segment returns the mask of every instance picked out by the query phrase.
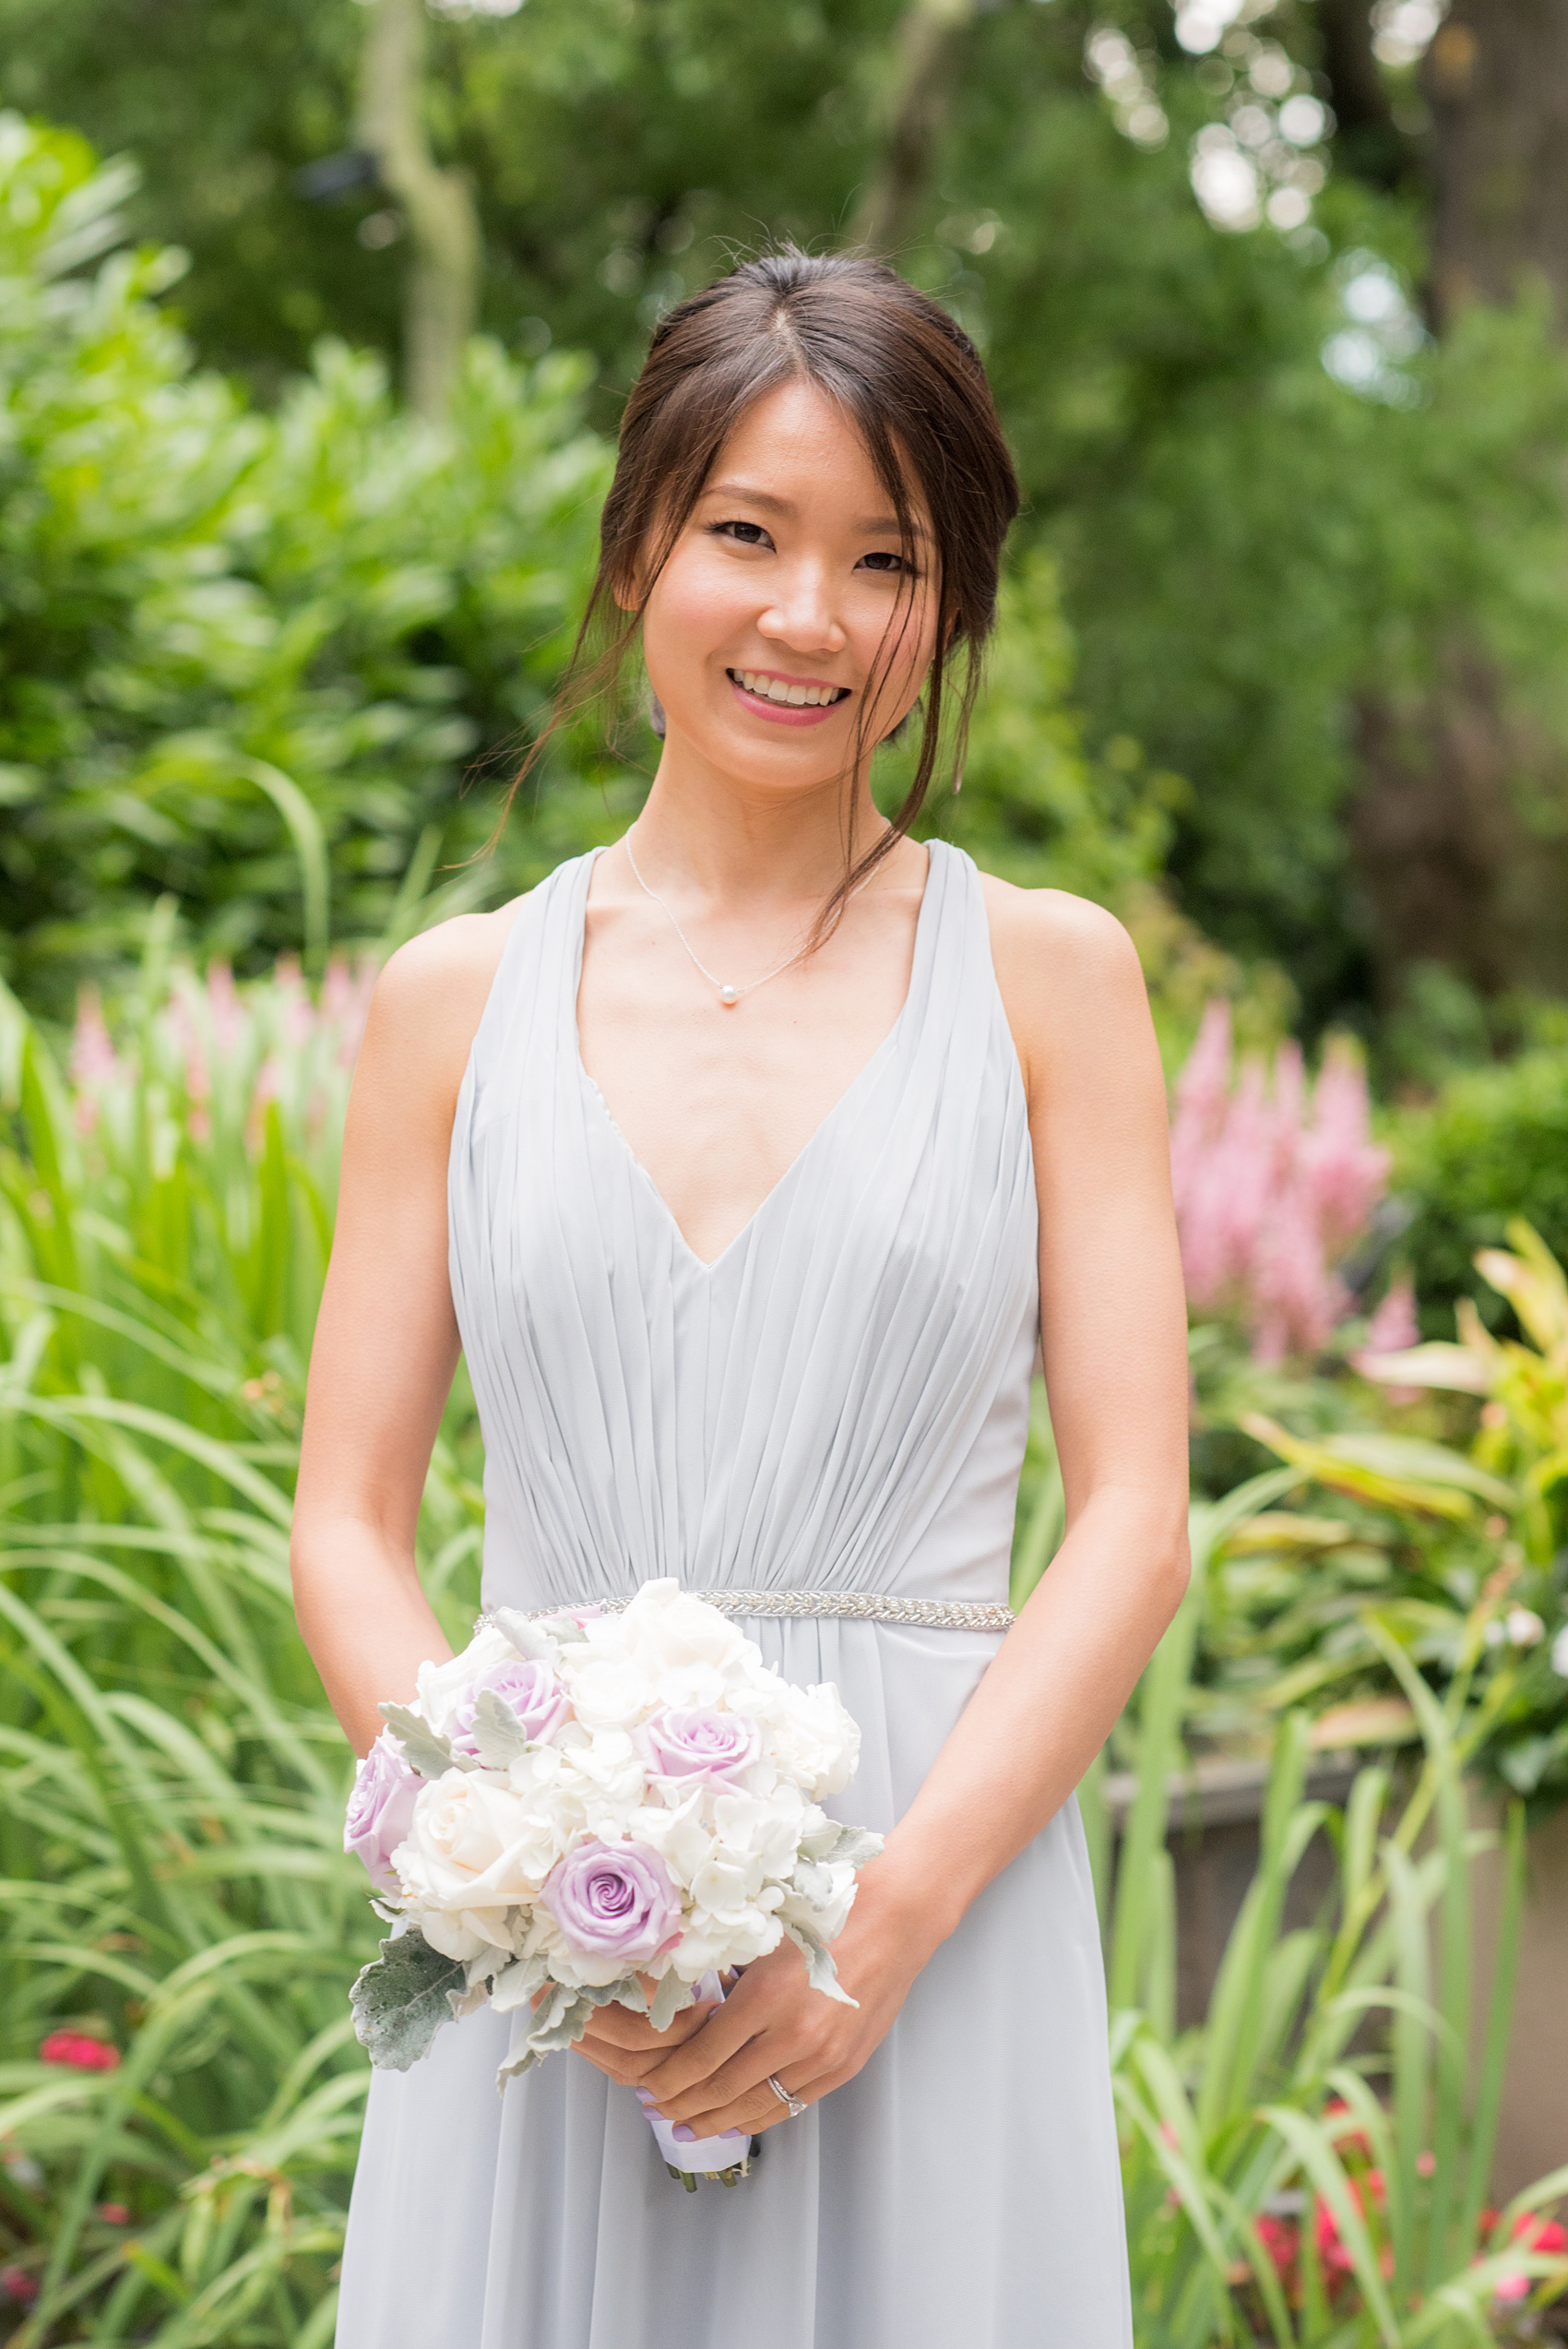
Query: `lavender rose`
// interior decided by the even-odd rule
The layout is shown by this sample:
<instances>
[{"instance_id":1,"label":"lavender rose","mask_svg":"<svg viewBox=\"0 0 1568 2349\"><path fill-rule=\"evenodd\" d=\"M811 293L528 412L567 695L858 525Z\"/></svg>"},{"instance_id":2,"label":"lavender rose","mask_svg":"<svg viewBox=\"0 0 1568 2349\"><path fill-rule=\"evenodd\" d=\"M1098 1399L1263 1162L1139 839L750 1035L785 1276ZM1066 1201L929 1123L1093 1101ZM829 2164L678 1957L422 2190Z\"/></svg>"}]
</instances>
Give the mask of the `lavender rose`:
<instances>
[{"instance_id":1,"label":"lavender rose","mask_svg":"<svg viewBox=\"0 0 1568 2349\"><path fill-rule=\"evenodd\" d=\"M703 1707L668 1710L647 1721L645 1733L650 1770L664 1777L704 1777L713 1781L731 1780L756 1759L762 1746L756 1723L744 1717Z\"/></svg>"},{"instance_id":2,"label":"lavender rose","mask_svg":"<svg viewBox=\"0 0 1568 2349\"><path fill-rule=\"evenodd\" d=\"M631 1966L647 1962L673 1947L683 1930L680 1901L662 1858L649 1847L629 1841L611 1845L596 1839L581 1843L552 1869L540 1893L574 1953L617 1958Z\"/></svg>"},{"instance_id":3,"label":"lavender rose","mask_svg":"<svg viewBox=\"0 0 1568 2349\"><path fill-rule=\"evenodd\" d=\"M517 1719L530 1741L546 1741L571 1713L570 1699L549 1664L541 1662L507 1659L479 1674L453 1708L447 1731L454 1750L467 1754L478 1753L473 1730L479 1693L487 1688L494 1691Z\"/></svg>"},{"instance_id":4,"label":"lavender rose","mask_svg":"<svg viewBox=\"0 0 1568 2349\"><path fill-rule=\"evenodd\" d=\"M360 1857L374 1883L384 1890L396 1890L398 1884L391 1864L393 1852L408 1837L422 1781L406 1764L399 1744L384 1729L360 1764L347 1807L344 1834L344 1851Z\"/></svg>"}]
</instances>

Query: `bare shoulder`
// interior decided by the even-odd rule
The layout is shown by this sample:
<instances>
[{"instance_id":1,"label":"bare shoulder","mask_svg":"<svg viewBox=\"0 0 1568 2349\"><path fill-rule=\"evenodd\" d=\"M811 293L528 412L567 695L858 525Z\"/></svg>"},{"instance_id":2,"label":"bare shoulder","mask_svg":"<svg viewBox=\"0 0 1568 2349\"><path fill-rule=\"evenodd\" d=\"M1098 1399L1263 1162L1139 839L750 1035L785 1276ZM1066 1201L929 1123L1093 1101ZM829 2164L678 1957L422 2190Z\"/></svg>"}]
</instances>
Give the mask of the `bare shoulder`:
<instances>
[{"instance_id":1,"label":"bare shoulder","mask_svg":"<svg viewBox=\"0 0 1568 2349\"><path fill-rule=\"evenodd\" d=\"M1062 890L1021 888L990 876L982 876L994 969L1028 1081L1073 1063L1099 1061L1108 1074L1132 1055L1144 1065L1154 1049L1152 1024L1137 952L1123 924L1102 906Z\"/></svg>"},{"instance_id":2,"label":"bare shoulder","mask_svg":"<svg viewBox=\"0 0 1568 2349\"><path fill-rule=\"evenodd\" d=\"M505 948L524 900L519 898L489 913L457 915L408 940L389 957L376 982L356 1079L356 1090L429 1107L448 1124L470 1047Z\"/></svg>"}]
</instances>

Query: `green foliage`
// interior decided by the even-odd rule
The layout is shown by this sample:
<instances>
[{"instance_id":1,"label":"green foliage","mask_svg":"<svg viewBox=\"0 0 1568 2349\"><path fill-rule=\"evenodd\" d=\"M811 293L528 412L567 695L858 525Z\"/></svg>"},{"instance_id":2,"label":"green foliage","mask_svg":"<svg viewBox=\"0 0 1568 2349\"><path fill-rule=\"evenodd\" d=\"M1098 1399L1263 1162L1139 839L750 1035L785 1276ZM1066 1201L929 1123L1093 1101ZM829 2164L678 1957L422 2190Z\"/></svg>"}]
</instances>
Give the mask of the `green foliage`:
<instances>
[{"instance_id":1,"label":"green foliage","mask_svg":"<svg viewBox=\"0 0 1568 2349\"><path fill-rule=\"evenodd\" d=\"M1058 570L1038 547L1024 557L1002 585L997 625L956 802L933 801L932 818L987 870L1021 886L1062 888L1113 906L1126 905L1141 888L1157 882L1166 861L1181 787L1173 778L1149 775L1135 743L1122 738L1092 753L1081 716L1072 707L1076 652L1062 612Z\"/></svg>"},{"instance_id":2,"label":"green foliage","mask_svg":"<svg viewBox=\"0 0 1568 2349\"><path fill-rule=\"evenodd\" d=\"M90 1008L79 1029L70 1085L15 1000L0 994L0 2257L41 2289L10 2341L256 2344L326 2349L366 2073L346 2000L350 1980L375 1946L362 1871L340 1850L349 1758L292 1623L287 1544L306 1354L325 1266L343 1110L369 974L332 969L318 1008L293 973L244 991L160 964L157 933L141 984L110 1034ZM471 1409L459 1389L432 1464L419 1544L427 1587L455 1633L474 1612L481 1508ZM94 2071L39 2060L40 2043L63 2024L113 2045L123 2060Z\"/></svg>"},{"instance_id":3,"label":"green foliage","mask_svg":"<svg viewBox=\"0 0 1568 2349\"><path fill-rule=\"evenodd\" d=\"M1213 1546L1277 1494L1273 1474L1196 1517L1194 1588L1146 1675L1134 1707L1139 1757L1114 1867L1104 1780L1090 1781L1083 1799L1107 1922L1114 2089L1122 2128L1135 2331L1153 2349L1208 2349L1215 2341L1415 2344L1452 2332L1485 2339L1496 2285L1509 2271L1535 2278L1538 2303L1563 2290L1568 2260L1518 2251L1533 2212L1568 2189L1568 2173L1556 2172L1500 2215L1485 2209L1512 2003L1511 1959L1525 1866L1521 1817L1510 1818L1501 1962L1484 2018L1472 1999L1472 1839L1460 1776L1466 1751L1455 1723L1404 1664L1425 1748L1422 1771L1400 1801L1385 1769L1362 1771L1342 1811L1303 1798L1310 1746L1301 1714L1281 1722L1262 1809L1259 1865L1226 1948L1203 2021L1182 2033L1174 2021L1175 1879L1167 1840L1189 1694L1188 1675ZM1285 1930L1286 1892L1314 1836L1327 1836L1339 1861L1332 1900L1308 1927Z\"/></svg>"},{"instance_id":4,"label":"green foliage","mask_svg":"<svg viewBox=\"0 0 1568 2349\"><path fill-rule=\"evenodd\" d=\"M65 272L115 236L124 173L97 170L78 139L6 118L0 127L0 259L6 296L0 335L0 785L6 818L0 855L0 921L12 980L60 1008L74 976L128 952L154 893L172 892L202 949L241 958L303 941L318 962L330 930L360 938L394 927L434 873L481 848L498 812L493 790L461 793L464 766L527 732L555 674L592 544L606 451L576 423L582 369L563 360L522 371L488 342L472 345L452 433L440 435L395 413L380 364L329 343L270 418L250 411L228 384L200 371L152 297L170 277L167 256L115 256L89 279ZM520 887L554 861L560 802L520 814L499 868L463 876L468 895ZM571 845L580 845L585 811L565 793Z\"/></svg>"},{"instance_id":5,"label":"green foliage","mask_svg":"<svg viewBox=\"0 0 1568 2349\"><path fill-rule=\"evenodd\" d=\"M1398 1112L1390 1127L1396 1152L1395 1187L1414 1208L1414 1218L1402 1244L1414 1270L1419 1296L1433 1337L1450 1334L1453 1301L1470 1294L1495 1324L1503 1310L1472 1270L1477 1248L1503 1241L1510 1216L1524 1216L1559 1258L1568 1258L1568 1050L1546 1047L1526 1051L1510 1062L1461 1072L1447 1081L1432 1103Z\"/></svg>"},{"instance_id":6,"label":"green foliage","mask_svg":"<svg viewBox=\"0 0 1568 2349\"><path fill-rule=\"evenodd\" d=\"M1345 818L1369 699L1421 769L1443 755L1430 738L1431 694L1474 655L1530 755L1506 781L1526 841L1562 841L1563 507L1557 458L1568 408L1568 368L1539 302L1464 316L1438 346L1421 345L1416 292L1426 265L1416 179L1394 197L1336 173L1306 229L1223 233L1205 220L1187 182L1191 140L1241 98L1249 53L1321 68L1319 9L1280 0L1202 61L1178 50L1165 0L973 9L950 45L899 261L958 311L984 344L1030 500L1023 532L1056 552L1078 646L1089 743L1140 743L1148 772L1183 776L1187 793L1163 801L1184 912L1236 956L1283 960L1313 1023L1370 997L1373 941L1351 879ZM607 431L659 313L742 253L782 233L835 244L884 160L904 11L892 0L756 10L739 0L536 0L509 17L453 11L434 23L428 113L436 147L472 175L486 235L486 325L516 351L586 347L598 372L590 414ZM183 299L204 353L275 388L325 328L392 349L407 247L356 244L398 231L384 192L367 184L313 207L294 185L298 167L350 147L362 13L347 0L152 14L118 0L0 0L9 89L146 158L145 222L196 256ZM1348 325L1346 293L1371 262L1404 289L1398 359L1362 397L1329 377L1321 352ZM1170 132L1141 146L1085 68L1085 35L1108 20L1126 30ZM1038 837L1039 810L1023 804L996 828L999 847ZM494 731L464 704L482 748ZM464 665L449 642L422 657Z\"/></svg>"}]
</instances>

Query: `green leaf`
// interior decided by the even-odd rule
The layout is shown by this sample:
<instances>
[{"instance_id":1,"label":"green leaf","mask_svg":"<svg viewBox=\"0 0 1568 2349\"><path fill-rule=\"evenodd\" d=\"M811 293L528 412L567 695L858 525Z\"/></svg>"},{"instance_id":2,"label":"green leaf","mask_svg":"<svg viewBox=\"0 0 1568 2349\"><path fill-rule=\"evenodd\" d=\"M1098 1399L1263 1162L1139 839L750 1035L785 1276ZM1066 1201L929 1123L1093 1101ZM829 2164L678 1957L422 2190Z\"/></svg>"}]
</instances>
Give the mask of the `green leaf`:
<instances>
[{"instance_id":1,"label":"green leaf","mask_svg":"<svg viewBox=\"0 0 1568 2349\"><path fill-rule=\"evenodd\" d=\"M466 1988L466 1967L434 1950L415 1928L384 1941L379 1958L362 1971L350 1993L356 2035L377 2067L405 2071L428 2052L440 2027L452 2019L454 2001Z\"/></svg>"}]
</instances>

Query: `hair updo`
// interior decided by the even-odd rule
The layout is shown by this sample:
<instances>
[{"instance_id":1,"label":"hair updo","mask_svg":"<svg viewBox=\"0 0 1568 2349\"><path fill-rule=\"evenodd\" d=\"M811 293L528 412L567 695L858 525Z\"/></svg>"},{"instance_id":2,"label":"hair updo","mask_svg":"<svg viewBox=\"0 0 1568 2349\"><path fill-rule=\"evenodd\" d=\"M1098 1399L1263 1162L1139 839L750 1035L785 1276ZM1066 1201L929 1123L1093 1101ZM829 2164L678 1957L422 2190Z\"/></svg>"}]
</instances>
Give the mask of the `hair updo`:
<instances>
[{"instance_id":1,"label":"hair updo","mask_svg":"<svg viewBox=\"0 0 1568 2349\"><path fill-rule=\"evenodd\" d=\"M614 474L601 514L599 566L557 702L555 722L614 684L640 625L642 605L689 517L726 439L754 403L790 381L808 381L838 407L861 437L896 515L906 558L914 553L910 487L916 487L929 515L937 573L936 648L925 691L920 759L892 829L848 872L827 912L826 924L918 817L932 779L949 693L948 665L961 646L966 659L951 742L959 771L985 644L993 623L1003 543L1019 505L1019 489L983 368L973 344L945 311L884 264L861 257L809 255L789 246L747 263L671 310L655 330L647 357L623 412ZM879 665L885 674L903 633L891 627ZM874 721L874 691L861 697L861 727ZM636 608L624 611L617 593L636 595ZM875 745L858 740L855 765ZM911 590L899 596L906 626Z\"/></svg>"}]
</instances>

